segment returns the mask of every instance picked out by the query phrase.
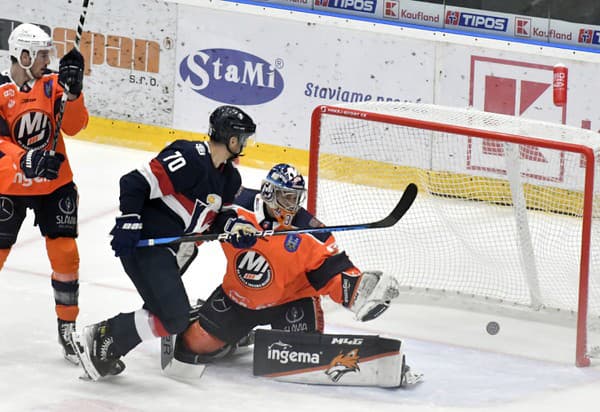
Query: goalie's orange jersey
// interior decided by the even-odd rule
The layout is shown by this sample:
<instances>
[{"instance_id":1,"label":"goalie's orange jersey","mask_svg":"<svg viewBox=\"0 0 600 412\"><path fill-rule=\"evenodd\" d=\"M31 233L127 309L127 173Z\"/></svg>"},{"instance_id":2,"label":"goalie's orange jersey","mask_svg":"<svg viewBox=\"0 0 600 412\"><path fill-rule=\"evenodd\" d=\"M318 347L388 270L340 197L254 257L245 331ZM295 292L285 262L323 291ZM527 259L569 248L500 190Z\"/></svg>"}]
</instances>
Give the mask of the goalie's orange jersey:
<instances>
[{"instance_id":1,"label":"goalie's orange jersey","mask_svg":"<svg viewBox=\"0 0 600 412\"><path fill-rule=\"evenodd\" d=\"M222 285L223 290L233 300L242 306L252 309L261 309L278 305L305 297L328 295L336 302L341 302L342 298L341 276L336 276L343 271L359 272L336 244L335 238L330 234L321 237L323 241L310 234L272 236L259 239L251 249L236 249L225 241L221 244L227 259L227 268ZM237 207L237 214L255 225L258 230L263 230L259 224L263 216L243 208ZM321 284L318 291L314 284Z\"/></svg>"},{"instance_id":2,"label":"goalie's orange jersey","mask_svg":"<svg viewBox=\"0 0 600 412\"><path fill-rule=\"evenodd\" d=\"M12 183L4 182L0 187L0 193L4 194L29 196L49 194L58 188L72 181L73 176L65 150L65 144L61 133L59 133L56 151L65 155L66 160L61 165L57 180L48 180L44 178L27 179L20 168L18 160L25 151L31 149L51 149L56 127L56 116L58 112L63 89L58 83L58 76L54 73L47 72L43 77L27 84L19 89L6 73L0 75L0 137L3 141L2 152L13 157L17 169L12 177ZM75 135L87 125L89 115L85 106L83 95L75 100L66 102L61 130L70 135ZM6 174L2 174L1 179L6 179Z\"/></svg>"}]
</instances>

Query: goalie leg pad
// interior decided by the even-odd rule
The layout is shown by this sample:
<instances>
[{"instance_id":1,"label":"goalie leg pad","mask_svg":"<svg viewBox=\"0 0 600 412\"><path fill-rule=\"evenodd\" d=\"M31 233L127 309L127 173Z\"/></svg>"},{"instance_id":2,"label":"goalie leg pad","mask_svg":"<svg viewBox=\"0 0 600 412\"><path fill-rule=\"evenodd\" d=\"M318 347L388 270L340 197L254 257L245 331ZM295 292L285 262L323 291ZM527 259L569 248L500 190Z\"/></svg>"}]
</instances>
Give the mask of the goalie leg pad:
<instances>
[{"instance_id":1,"label":"goalie leg pad","mask_svg":"<svg viewBox=\"0 0 600 412\"><path fill-rule=\"evenodd\" d=\"M263 376L289 382L327 385L356 386L399 387L405 382L403 375L403 355L400 349L401 344L400 340L384 338L374 335L339 335L312 333L298 333L275 330L257 329L255 336L253 373L257 376Z\"/></svg>"}]
</instances>

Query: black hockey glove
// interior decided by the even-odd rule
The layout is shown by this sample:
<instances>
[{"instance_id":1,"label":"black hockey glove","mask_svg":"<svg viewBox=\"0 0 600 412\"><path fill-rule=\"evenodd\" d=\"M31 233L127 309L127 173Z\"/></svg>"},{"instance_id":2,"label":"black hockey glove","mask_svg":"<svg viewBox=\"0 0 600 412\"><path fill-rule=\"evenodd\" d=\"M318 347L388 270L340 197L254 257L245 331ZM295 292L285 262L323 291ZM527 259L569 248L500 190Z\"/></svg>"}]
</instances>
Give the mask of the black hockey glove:
<instances>
[{"instance_id":1,"label":"black hockey glove","mask_svg":"<svg viewBox=\"0 0 600 412\"><path fill-rule=\"evenodd\" d=\"M53 151L39 150L29 150L20 158L20 165L26 177L29 178L43 177L49 180L53 180L57 178L61 164L65 159L64 155Z\"/></svg>"},{"instance_id":2,"label":"black hockey glove","mask_svg":"<svg viewBox=\"0 0 600 412\"><path fill-rule=\"evenodd\" d=\"M111 245L116 257L125 256L132 254L141 236L142 224L140 214L127 214L116 218L116 223L110 233L113 237Z\"/></svg>"},{"instance_id":3,"label":"black hockey glove","mask_svg":"<svg viewBox=\"0 0 600 412\"><path fill-rule=\"evenodd\" d=\"M253 235L257 230L251 223L240 217L235 218L231 218L225 223L224 232L232 235L226 240L234 247L240 249L252 248L257 243L257 237Z\"/></svg>"},{"instance_id":4,"label":"black hockey glove","mask_svg":"<svg viewBox=\"0 0 600 412\"><path fill-rule=\"evenodd\" d=\"M69 93L79 96L82 90L83 85L84 67L85 67L83 55L76 49L74 48L61 58L59 64L59 70L58 81L63 87L67 86Z\"/></svg>"}]
</instances>

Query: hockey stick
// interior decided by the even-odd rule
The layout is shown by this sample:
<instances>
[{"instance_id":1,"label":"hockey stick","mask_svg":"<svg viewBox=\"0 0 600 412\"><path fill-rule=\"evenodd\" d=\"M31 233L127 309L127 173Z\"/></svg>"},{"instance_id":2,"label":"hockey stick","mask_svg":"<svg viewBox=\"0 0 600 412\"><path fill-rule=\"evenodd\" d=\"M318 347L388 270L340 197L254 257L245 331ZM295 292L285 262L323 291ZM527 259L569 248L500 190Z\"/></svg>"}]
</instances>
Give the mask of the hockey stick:
<instances>
[{"instance_id":1,"label":"hockey stick","mask_svg":"<svg viewBox=\"0 0 600 412\"><path fill-rule=\"evenodd\" d=\"M389 215L379 221L367 223L346 225L315 227L284 230L279 231L267 230L254 233L254 237L261 238L271 236L277 236L294 234L318 233L383 228L391 227L396 224L404 215L408 211L415 199L418 191L417 186L413 183L409 183L405 189L401 199ZM186 242L209 241L215 240L226 241L236 234L228 233L220 233L216 234L195 234L171 237L138 240L137 247L145 247L163 245L172 245Z\"/></svg>"},{"instance_id":2,"label":"hockey stick","mask_svg":"<svg viewBox=\"0 0 600 412\"><path fill-rule=\"evenodd\" d=\"M176 337L175 335L169 335L161 337L161 368L163 371L168 367L172 360L174 356L175 341ZM189 313L189 322L191 323L199 319L199 308L206 302L202 299L197 299L196 304L191 309Z\"/></svg>"},{"instance_id":3,"label":"hockey stick","mask_svg":"<svg viewBox=\"0 0 600 412\"><path fill-rule=\"evenodd\" d=\"M51 153L54 154L55 152L62 123L66 104L68 98L69 88L65 83L63 94L62 93L59 109L57 116L55 133L54 134L54 140L53 140ZM74 46L75 49L79 51L82 34L89 3L89 0L83 0L83 9L79 19Z\"/></svg>"}]
</instances>

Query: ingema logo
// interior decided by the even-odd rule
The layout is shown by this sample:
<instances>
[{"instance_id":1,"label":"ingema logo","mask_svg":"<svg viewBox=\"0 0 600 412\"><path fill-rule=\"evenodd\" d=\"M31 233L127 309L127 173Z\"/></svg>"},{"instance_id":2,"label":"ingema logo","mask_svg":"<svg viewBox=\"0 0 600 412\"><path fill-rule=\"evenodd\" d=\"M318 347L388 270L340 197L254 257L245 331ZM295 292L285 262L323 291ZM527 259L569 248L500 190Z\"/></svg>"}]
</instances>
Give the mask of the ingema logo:
<instances>
[{"instance_id":1,"label":"ingema logo","mask_svg":"<svg viewBox=\"0 0 600 412\"><path fill-rule=\"evenodd\" d=\"M300 352L291 350L293 345L286 344L280 341L279 341L269 345L267 353L267 359L277 361L282 364L295 363L316 364L320 363L320 353Z\"/></svg>"},{"instance_id":2,"label":"ingema logo","mask_svg":"<svg viewBox=\"0 0 600 412\"><path fill-rule=\"evenodd\" d=\"M284 65L279 61L274 65L261 58L245 52L231 49L207 49L198 51L185 57L181 62L179 68L179 73L185 85L194 91L210 99L227 104L252 105L264 103L275 99L284 89L283 79L277 68Z\"/></svg>"}]
</instances>

